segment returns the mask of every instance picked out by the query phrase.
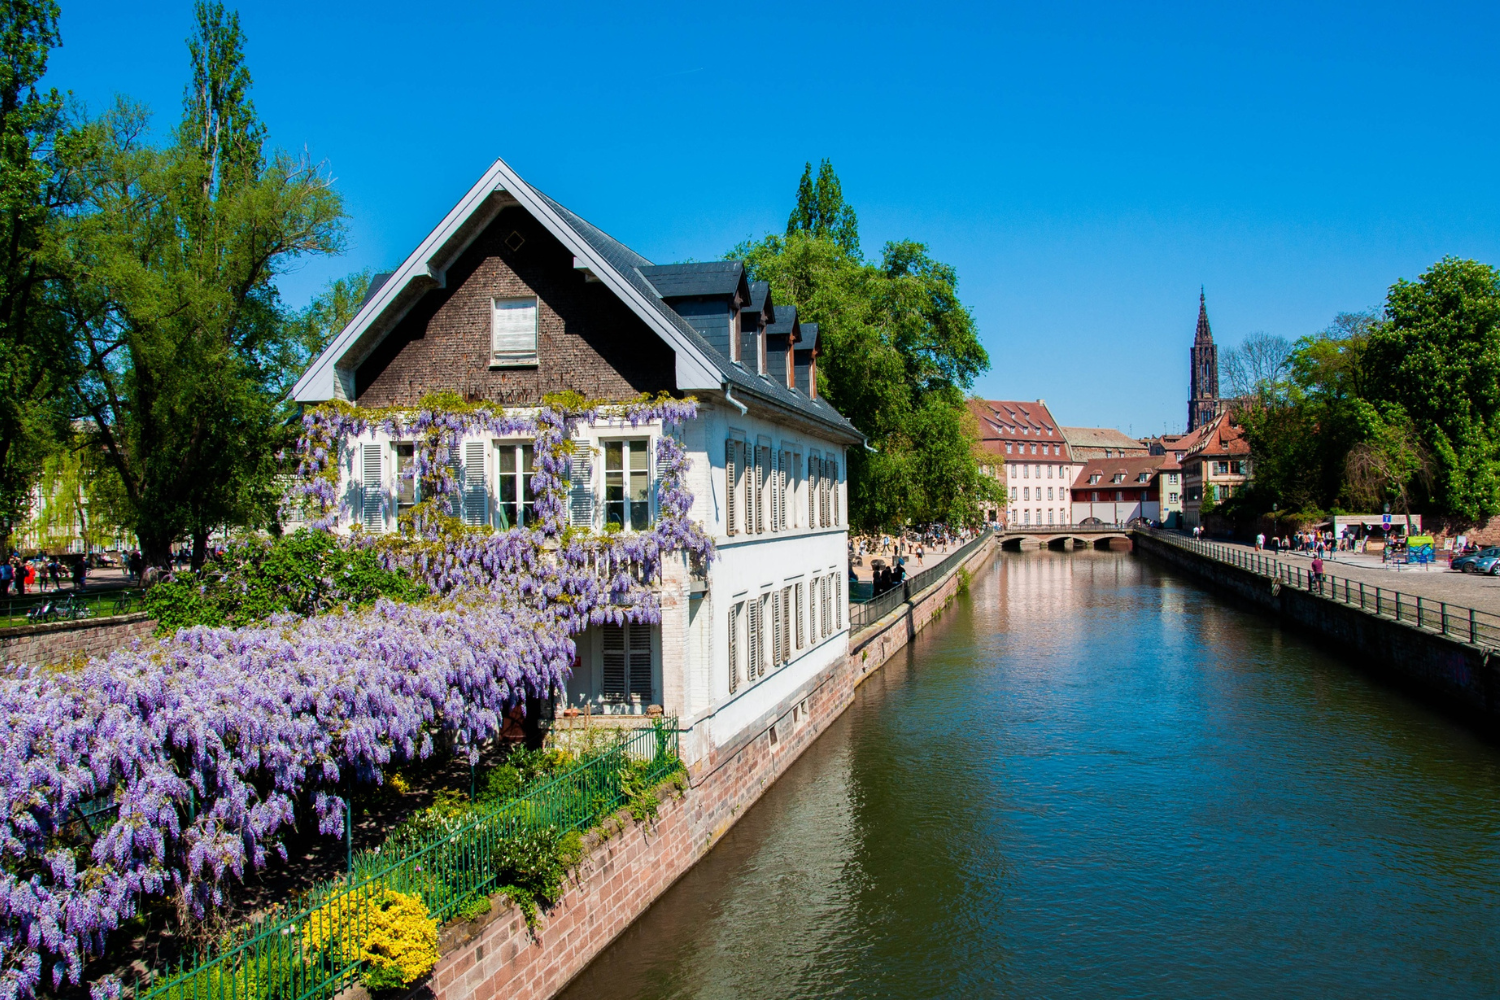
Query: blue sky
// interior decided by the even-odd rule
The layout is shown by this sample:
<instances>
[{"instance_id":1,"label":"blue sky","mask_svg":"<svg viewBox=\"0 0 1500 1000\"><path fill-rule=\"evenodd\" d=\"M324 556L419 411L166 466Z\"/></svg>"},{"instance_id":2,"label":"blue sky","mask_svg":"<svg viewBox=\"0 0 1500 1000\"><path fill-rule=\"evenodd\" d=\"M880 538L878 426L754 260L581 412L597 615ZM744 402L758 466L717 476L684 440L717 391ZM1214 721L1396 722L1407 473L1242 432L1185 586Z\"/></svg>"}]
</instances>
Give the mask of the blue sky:
<instances>
[{"instance_id":1,"label":"blue sky","mask_svg":"<svg viewBox=\"0 0 1500 1000\"><path fill-rule=\"evenodd\" d=\"M276 144L326 161L350 212L349 252L340 259L310 262L281 282L287 301L301 305L331 276L397 263L498 154L539 187L655 261L714 258L742 239L783 228L803 161L831 158L858 213L867 254L891 238L918 238L959 271L961 296L974 312L993 366L974 388L988 398L1046 399L1062 423L1112 425L1140 434L1184 424L1188 349L1203 284L1217 341L1230 347L1257 330L1293 338L1323 328L1335 312L1379 306L1388 284L1450 254L1499 264L1497 5L1263 6L796 4L413 4L275 1L242 5L255 100ZM179 115L192 10L188 2L63 0L63 47L54 54L48 78L98 112L121 93L151 106L164 133Z\"/></svg>"}]
</instances>

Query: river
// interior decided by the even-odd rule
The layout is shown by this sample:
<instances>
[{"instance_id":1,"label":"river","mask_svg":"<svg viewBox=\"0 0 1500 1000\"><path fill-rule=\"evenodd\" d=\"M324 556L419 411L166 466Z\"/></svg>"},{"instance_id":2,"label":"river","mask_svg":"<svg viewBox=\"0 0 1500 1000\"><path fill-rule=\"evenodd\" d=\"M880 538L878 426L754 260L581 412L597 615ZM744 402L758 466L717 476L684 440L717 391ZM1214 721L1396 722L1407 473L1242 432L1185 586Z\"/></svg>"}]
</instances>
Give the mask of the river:
<instances>
[{"instance_id":1,"label":"river","mask_svg":"<svg viewBox=\"0 0 1500 1000\"><path fill-rule=\"evenodd\" d=\"M940 620L859 689L855 702L709 854L569 986L565 998L1044 997L1500 997L1500 749L1308 641L1217 598L1142 557L1124 553L1002 553Z\"/></svg>"}]
</instances>

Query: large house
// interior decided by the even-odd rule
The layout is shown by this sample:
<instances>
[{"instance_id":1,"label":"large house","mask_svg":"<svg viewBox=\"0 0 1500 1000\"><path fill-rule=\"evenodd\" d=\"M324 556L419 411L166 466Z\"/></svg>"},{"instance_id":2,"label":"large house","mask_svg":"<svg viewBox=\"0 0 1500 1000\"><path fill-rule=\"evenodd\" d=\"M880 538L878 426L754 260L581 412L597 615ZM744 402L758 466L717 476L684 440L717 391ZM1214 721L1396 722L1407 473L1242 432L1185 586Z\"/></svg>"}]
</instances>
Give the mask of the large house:
<instances>
[{"instance_id":1,"label":"large house","mask_svg":"<svg viewBox=\"0 0 1500 1000\"><path fill-rule=\"evenodd\" d=\"M1098 458L1142 457L1150 453L1148 445L1113 428L1063 427L1061 429L1075 459L1083 461Z\"/></svg>"},{"instance_id":2,"label":"large house","mask_svg":"<svg viewBox=\"0 0 1500 1000\"><path fill-rule=\"evenodd\" d=\"M1201 511L1206 499L1211 504L1227 500L1248 483L1253 475L1250 447L1243 430L1234 420L1232 411L1221 411L1206 423L1176 443L1175 447L1183 452L1182 465L1184 489L1182 503L1182 514L1184 525L1190 528L1200 526L1202 519Z\"/></svg>"},{"instance_id":3,"label":"large house","mask_svg":"<svg viewBox=\"0 0 1500 1000\"><path fill-rule=\"evenodd\" d=\"M1161 457L1137 455L1126 458L1094 458L1084 463L1073 485L1073 523L1080 524L1098 522L1109 524L1126 524L1139 520L1155 521L1161 517Z\"/></svg>"},{"instance_id":4,"label":"large house","mask_svg":"<svg viewBox=\"0 0 1500 1000\"><path fill-rule=\"evenodd\" d=\"M392 274L382 280L349 324L313 362L292 393L303 405L338 399L363 407L414 407L424 395L441 390L523 412L554 391L573 390L593 399L626 400L645 392L697 397L698 413L679 433L691 461L692 516L714 539L717 551L704 577L694 578L685 557L669 564L660 585L661 625L595 626L581 636L567 703L600 714L641 713L654 704L681 721L685 757L698 761L793 710L847 652L845 451L863 438L817 391L818 334L735 261L655 265L525 182L504 161L496 161ZM615 421L578 429L570 482L569 517L578 526L636 531L655 520L655 444L663 426ZM403 468L412 461L412 445L374 429L343 443L340 472L346 503L340 526L389 532L402 508L416 499ZM530 440L484 432L464 439L459 456L465 520L501 528L529 520Z\"/></svg>"},{"instance_id":5,"label":"large house","mask_svg":"<svg viewBox=\"0 0 1500 1000\"><path fill-rule=\"evenodd\" d=\"M1009 494L1004 522L1011 526L1070 524L1070 489L1079 468L1062 430L1042 399L1031 402L970 399L970 408L978 424L984 467L989 474L1001 479ZM997 512L988 512L989 520L998 520Z\"/></svg>"}]
</instances>

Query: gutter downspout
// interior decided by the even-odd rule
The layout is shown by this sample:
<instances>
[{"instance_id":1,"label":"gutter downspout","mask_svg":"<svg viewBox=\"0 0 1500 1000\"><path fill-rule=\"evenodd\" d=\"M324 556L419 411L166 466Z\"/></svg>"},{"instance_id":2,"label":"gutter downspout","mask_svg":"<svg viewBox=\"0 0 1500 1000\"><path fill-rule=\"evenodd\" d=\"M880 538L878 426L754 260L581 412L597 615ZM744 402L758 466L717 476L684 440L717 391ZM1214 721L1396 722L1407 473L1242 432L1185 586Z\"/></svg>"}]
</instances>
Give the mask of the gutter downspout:
<instances>
[{"instance_id":1,"label":"gutter downspout","mask_svg":"<svg viewBox=\"0 0 1500 1000\"><path fill-rule=\"evenodd\" d=\"M743 416L748 415L748 409L745 404L735 399L731 394L731 389L726 385L723 392L725 400L735 406Z\"/></svg>"}]
</instances>

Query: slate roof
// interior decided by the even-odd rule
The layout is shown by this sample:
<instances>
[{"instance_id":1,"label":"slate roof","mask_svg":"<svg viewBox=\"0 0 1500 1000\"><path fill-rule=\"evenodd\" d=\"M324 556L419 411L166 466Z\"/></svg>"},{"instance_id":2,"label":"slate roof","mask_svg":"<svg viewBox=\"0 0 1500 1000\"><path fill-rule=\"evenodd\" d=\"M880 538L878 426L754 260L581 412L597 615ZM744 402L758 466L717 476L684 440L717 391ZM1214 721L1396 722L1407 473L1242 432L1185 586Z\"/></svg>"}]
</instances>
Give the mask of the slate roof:
<instances>
[{"instance_id":1,"label":"slate roof","mask_svg":"<svg viewBox=\"0 0 1500 1000\"><path fill-rule=\"evenodd\" d=\"M660 265L636 265L641 273L663 299L700 296L733 296L745 278L743 263L739 261L715 261Z\"/></svg>"},{"instance_id":2,"label":"slate roof","mask_svg":"<svg viewBox=\"0 0 1500 1000\"><path fill-rule=\"evenodd\" d=\"M730 360L711 345L699 332L668 305L651 281L647 280L641 269L654 267L649 261L538 190L537 195L565 221L584 241L647 299L657 311L702 353L713 361L720 375L733 391L745 392L818 421L857 442L865 440L863 435L841 414L823 398L811 399L800 390L789 388L767 376L757 374ZM803 326L805 340L816 339L816 325ZM739 266L743 276L743 265L738 262L727 262Z\"/></svg>"},{"instance_id":3,"label":"slate roof","mask_svg":"<svg viewBox=\"0 0 1500 1000\"><path fill-rule=\"evenodd\" d=\"M770 293L770 287L769 282L761 281L754 281L749 284L750 295L749 310L753 313L759 313L765 309ZM773 303L771 312L774 319L775 313L775 308Z\"/></svg>"},{"instance_id":4,"label":"slate roof","mask_svg":"<svg viewBox=\"0 0 1500 1000\"><path fill-rule=\"evenodd\" d=\"M774 320L766 328L767 335L787 335L792 333L797 321L797 311L795 306L789 305L783 305L776 309Z\"/></svg>"}]
</instances>

